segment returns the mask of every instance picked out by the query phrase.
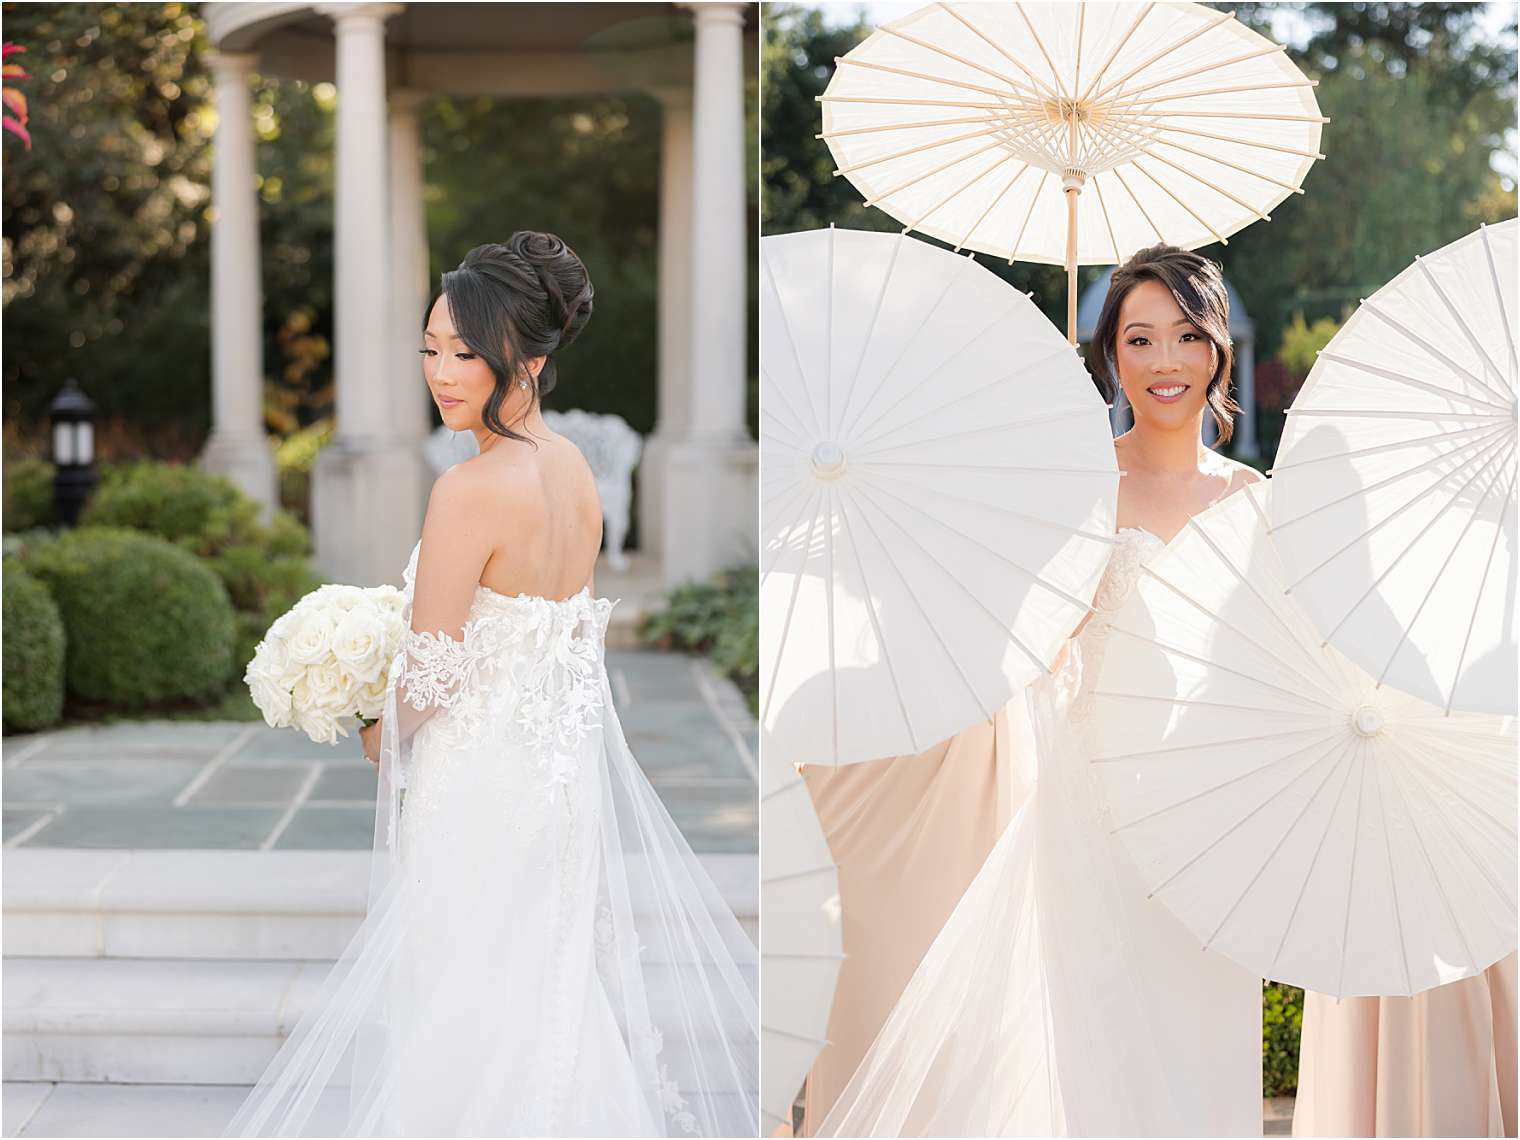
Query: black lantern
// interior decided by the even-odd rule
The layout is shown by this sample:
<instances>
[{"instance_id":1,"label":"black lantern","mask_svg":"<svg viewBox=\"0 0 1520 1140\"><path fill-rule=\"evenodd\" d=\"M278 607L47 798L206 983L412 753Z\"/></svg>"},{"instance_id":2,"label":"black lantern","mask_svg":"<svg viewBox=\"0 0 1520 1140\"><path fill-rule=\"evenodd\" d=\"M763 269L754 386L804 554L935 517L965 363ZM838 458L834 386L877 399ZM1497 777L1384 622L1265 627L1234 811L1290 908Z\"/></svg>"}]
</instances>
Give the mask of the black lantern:
<instances>
[{"instance_id":1,"label":"black lantern","mask_svg":"<svg viewBox=\"0 0 1520 1140\"><path fill-rule=\"evenodd\" d=\"M98 479L95 462L94 433L95 405L71 378L49 407L52 429L52 460L55 467L54 504L56 517L64 526L74 526Z\"/></svg>"}]
</instances>

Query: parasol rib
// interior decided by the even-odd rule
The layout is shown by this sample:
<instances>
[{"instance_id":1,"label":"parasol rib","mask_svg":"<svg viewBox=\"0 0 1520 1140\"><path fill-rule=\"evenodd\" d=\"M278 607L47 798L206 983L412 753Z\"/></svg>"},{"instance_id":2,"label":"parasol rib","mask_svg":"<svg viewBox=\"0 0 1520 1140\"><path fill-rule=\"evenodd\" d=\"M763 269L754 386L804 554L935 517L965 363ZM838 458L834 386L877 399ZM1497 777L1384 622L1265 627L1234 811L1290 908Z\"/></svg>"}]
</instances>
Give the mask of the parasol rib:
<instances>
[{"instance_id":1,"label":"parasol rib","mask_svg":"<svg viewBox=\"0 0 1520 1140\"><path fill-rule=\"evenodd\" d=\"M954 245L954 251L959 253L975 231L979 228L981 224L1023 174L1031 168L1030 164L1026 162L1013 176L998 194L988 205L969 228Z\"/></svg>"},{"instance_id":2,"label":"parasol rib","mask_svg":"<svg viewBox=\"0 0 1520 1140\"><path fill-rule=\"evenodd\" d=\"M1137 159L1131 164L1133 168L1143 174L1148 178L1169 197L1181 207L1222 244L1228 245L1228 239L1199 215L1169 188L1152 174Z\"/></svg>"},{"instance_id":3,"label":"parasol rib","mask_svg":"<svg viewBox=\"0 0 1520 1140\"><path fill-rule=\"evenodd\" d=\"M1416 256L1415 261L1431 286L1435 291L1448 311L1457 322L1473 348L1499 381L1504 383L1505 375L1493 361L1465 318L1440 284L1423 257Z\"/></svg>"},{"instance_id":4,"label":"parasol rib","mask_svg":"<svg viewBox=\"0 0 1520 1140\"><path fill-rule=\"evenodd\" d=\"M1517 366L1517 354L1512 325L1513 315L1508 312L1488 235L1488 225L1480 225L1480 239L1483 245L1496 300L1501 312L1501 326L1504 332L1509 353L1511 372L1511 383L1514 383Z\"/></svg>"},{"instance_id":5,"label":"parasol rib","mask_svg":"<svg viewBox=\"0 0 1520 1140\"><path fill-rule=\"evenodd\" d=\"M835 57L835 65L849 65L858 68L886 73L988 95L1000 99L1006 99L1008 93L991 87L928 73L912 71L890 65L852 58L847 55L842 57ZM1021 98L1020 104L1033 111L1037 105L1025 104Z\"/></svg>"},{"instance_id":6,"label":"parasol rib","mask_svg":"<svg viewBox=\"0 0 1520 1140\"><path fill-rule=\"evenodd\" d=\"M815 139L825 140L901 130L943 126L980 125L991 123L1002 123L1007 121L1007 115L987 115L968 117L875 125L834 131L819 132L814 135Z\"/></svg>"},{"instance_id":7,"label":"parasol rib","mask_svg":"<svg viewBox=\"0 0 1520 1140\"><path fill-rule=\"evenodd\" d=\"M1500 477L1495 477L1490 482L1479 501L1477 506L1469 515L1438 570L1432 575L1419 604L1410 618L1405 622L1402 633L1377 677L1377 683L1380 687L1385 681L1389 670L1403 647L1455 555L1493 493L1500 486ZM1506 499L1513 486L1513 472L1512 468L1511 483L1506 489ZM1428 525L1414 540L1418 541L1423 538L1428 529ZM1496 534L1503 528L1495 528Z\"/></svg>"},{"instance_id":8,"label":"parasol rib","mask_svg":"<svg viewBox=\"0 0 1520 1140\"><path fill-rule=\"evenodd\" d=\"M1318 843L1306 869L1293 905L1289 912L1267 973L1269 977L1274 975L1276 966L1291 932L1308 885L1317 866L1330 830L1328 825L1321 830ZM1352 767L1349 753L1343 762L1345 773L1327 819L1333 820L1339 811L1346 787L1349 783Z\"/></svg>"},{"instance_id":9,"label":"parasol rib","mask_svg":"<svg viewBox=\"0 0 1520 1140\"><path fill-rule=\"evenodd\" d=\"M839 710L838 677L836 653L835 590L834 526L828 526L825 532L826 566L826 628L829 684L830 688L831 757L837 766L839 760ZM823 488L827 512L831 518L835 516L834 506L835 486L831 483ZM857 568L861 566L862 561L855 547Z\"/></svg>"},{"instance_id":10,"label":"parasol rib","mask_svg":"<svg viewBox=\"0 0 1520 1140\"><path fill-rule=\"evenodd\" d=\"M1336 755L1333 745L1305 768L1304 772L1295 774L1282 784L1275 795L1266 797L1243 816L1238 819L1163 880L1151 887L1147 894L1148 899L1160 893L1176 879L1251 819L1269 806L1298 779L1328 758Z\"/></svg>"},{"instance_id":11,"label":"parasol rib","mask_svg":"<svg viewBox=\"0 0 1520 1140\"><path fill-rule=\"evenodd\" d=\"M868 207L879 207L879 203L889 200L898 193L975 157L1002 146L1001 141L995 141L975 150L967 152L916 176L888 190L874 195L863 204Z\"/></svg>"},{"instance_id":12,"label":"parasol rib","mask_svg":"<svg viewBox=\"0 0 1520 1140\"><path fill-rule=\"evenodd\" d=\"M1212 21L1200 26L1173 43L1155 53L1117 79L1110 82L1091 96L1091 100L1096 102L1134 76L1193 40L1213 30L1233 18L1234 12L1222 12Z\"/></svg>"},{"instance_id":13,"label":"parasol rib","mask_svg":"<svg viewBox=\"0 0 1520 1140\"><path fill-rule=\"evenodd\" d=\"M1152 129L1159 133L1177 133L1287 154L1313 160L1324 160L1325 154L1314 151L1308 151L1263 141L1230 136L1162 123L1154 123Z\"/></svg>"},{"instance_id":14,"label":"parasol rib","mask_svg":"<svg viewBox=\"0 0 1520 1140\"><path fill-rule=\"evenodd\" d=\"M983 178L994 170L1016 160L1016 156L1010 154L1003 157L966 182L907 224L906 229L919 229L926 220L960 195L974 186Z\"/></svg>"},{"instance_id":15,"label":"parasol rib","mask_svg":"<svg viewBox=\"0 0 1520 1140\"><path fill-rule=\"evenodd\" d=\"M1509 410L1506 406L1481 399L1455 389L1428 383L1389 368L1369 363L1326 349L1319 352L1321 357L1368 374L1373 375L1433 394L1445 399L1453 400L1501 413Z\"/></svg>"},{"instance_id":16,"label":"parasol rib","mask_svg":"<svg viewBox=\"0 0 1520 1140\"><path fill-rule=\"evenodd\" d=\"M1060 98L1060 93L1049 88L1016 57L1007 51L1001 44L987 36L978 28L947 3L940 3L940 7L948 14L981 39L1026 75L1037 90L1041 91L1048 97Z\"/></svg>"},{"instance_id":17,"label":"parasol rib","mask_svg":"<svg viewBox=\"0 0 1520 1140\"><path fill-rule=\"evenodd\" d=\"M1400 551L1378 577L1357 599L1325 637L1325 644L1329 643L1345 622L1376 589L1439 518L1439 514L1427 521L1413 540ZM1479 476L1488 472L1497 462L1507 462L1514 456L1515 444L1512 438L1500 461L1497 446L1475 468L1474 472L1462 486L1452 493L1441 511L1448 509ZM1443 485L1437 481L1402 505L1380 522L1363 533L1353 543L1371 535ZM1333 560L1348 548L1344 547L1325 561ZM1311 574L1326 564L1321 563ZM1503 445L1502 436L1498 443Z\"/></svg>"},{"instance_id":18,"label":"parasol rib","mask_svg":"<svg viewBox=\"0 0 1520 1140\"><path fill-rule=\"evenodd\" d=\"M1445 706L1445 714L1449 716L1462 676L1462 667L1465 663L1477 617L1478 606L1475 602L1468 624L1453 680ZM1504 527L1495 527L1490 549L1476 595L1478 603L1482 600L1497 551L1499 539L1504 532ZM1512 471L1510 494L1514 494L1514 475Z\"/></svg>"},{"instance_id":19,"label":"parasol rib","mask_svg":"<svg viewBox=\"0 0 1520 1140\"><path fill-rule=\"evenodd\" d=\"M1124 188L1139 211L1151 228L1156 237L1157 241L1164 241L1161 231L1124 177L1121 171L1115 168L1111 172Z\"/></svg>"},{"instance_id":20,"label":"parasol rib","mask_svg":"<svg viewBox=\"0 0 1520 1140\"><path fill-rule=\"evenodd\" d=\"M1155 3L1147 3L1141 9L1133 22L1111 51L1090 81L1087 88L1079 96L1077 101L1086 104L1093 89L1102 79L1108 69L1140 24L1154 7Z\"/></svg>"},{"instance_id":21,"label":"parasol rib","mask_svg":"<svg viewBox=\"0 0 1520 1140\"><path fill-rule=\"evenodd\" d=\"M1513 416L1503 414L1431 412L1415 410L1321 409L1290 409L1285 414L1290 415L1316 417L1358 417L1388 419L1409 419L1423 421L1496 421L1513 422Z\"/></svg>"},{"instance_id":22,"label":"parasol rib","mask_svg":"<svg viewBox=\"0 0 1520 1140\"><path fill-rule=\"evenodd\" d=\"M1308 459L1276 465L1272 470L1273 474L1283 471L1296 471L1316 464L1386 453L1424 445L1443 440L1452 440L1492 429L1487 424L1438 432L1428 435L1319 456Z\"/></svg>"},{"instance_id":23,"label":"parasol rib","mask_svg":"<svg viewBox=\"0 0 1520 1140\"><path fill-rule=\"evenodd\" d=\"M879 373L878 385L883 386L892 376L918 337L963 275L967 265L974 263L969 256L963 260L956 273L947 277L943 288L899 349L896 357L888 367ZM856 431L854 420L847 422L840 430L841 437L848 437ZM896 254L889 269L888 280L895 271ZM907 240L905 236L900 235L898 249Z\"/></svg>"},{"instance_id":24,"label":"parasol rib","mask_svg":"<svg viewBox=\"0 0 1520 1140\"><path fill-rule=\"evenodd\" d=\"M1002 385L1064 356L1066 349L1046 354L1035 361L1023 363L983 384L936 406L933 414L937 415L944 410ZM1003 330L1006 319L1012 315L1011 311L1003 313L968 339L958 350L921 380L928 383L947 371L952 371L959 356L973 347L986 336ZM911 387L877 412L873 419L853 427L851 434L863 433L874 427L905 401L918 393ZM852 440L852 448L858 451L899 430L901 426L889 428L873 436ZM921 421L915 420L914 427Z\"/></svg>"},{"instance_id":25,"label":"parasol rib","mask_svg":"<svg viewBox=\"0 0 1520 1140\"><path fill-rule=\"evenodd\" d=\"M1008 264L1012 264L1015 259L1025 231L1036 204L1038 203L1040 193L1049 177L1049 171L1042 171L1041 181L1037 186L1034 194L1031 198L1030 204L1011 249L1011 253Z\"/></svg>"},{"instance_id":26,"label":"parasol rib","mask_svg":"<svg viewBox=\"0 0 1520 1140\"><path fill-rule=\"evenodd\" d=\"M1255 206L1245 201L1192 170L1181 165L1152 150L1141 148L1150 157L1157 161L1165 164L1197 182L1222 195L1261 220L1270 220L1270 216ZM1149 172L1140 167L1137 159L1133 164L1149 177ZM1132 127L1123 129L1133 131Z\"/></svg>"},{"instance_id":27,"label":"parasol rib","mask_svg":"<svg viewBox=\"0 0 1520 1140\"><path fill-rule=\"evenodd\" d=\"M1383 787L1382 765L1378 765L1374 775L1374 782L1377 792L1378 814L1385 824L1380 828L1384 837L1385 859L1393 907L1394 937L1399 947L1405 994L1413 993L1408 960L1408 950L1403 927L1397 887L1397 876L1394 869Z\"/></svg>"},{"instance_id":28,"label":"parasol rib","mask_svg":"<svg viewBox=\"0 0 1520 1140\"><path fill-rule=\"evenodd\" d=\"M1095 174L1091 179L1114 253L1114 264L1121 264L1124 259L1121 253L1098 178Z\"/></svg>"},{"instance_id":29,"label":"parasol rib","mask_svg":"<svg viewBox=\"0 0 1520 1140\"><path fill-rule=\"evenodd\" d=\"M848 175L878 165L961 142L1001 134L1002 128L992 127L949 137L865 159L847 166L838 167L830 173L835 176Z\"/></svg>"},{"instance_id":30,"label":"parasol rib","mask_svg":"<svg viewBox=\"0 0 1520 1140\"><path fill-rule=\"evenodd\" d=\"M1363 755L1366 747L1365 742L1359 738L1355 746L1360 776L1355 816L1349 832L1351 839L1351 856L1348 869L1346 893L1340 947L1340 960L1335 991L1337 999L1343 992L1344 968L1349 934L1349 923L1358 853L1360 849L1360 824L1366 788L1367 765Z\"/></svg>"},{"instance_id":31,"label":"parasol rib","mask_svg":"<svg viewBox=\"0 0 1520 1140\"><path fill-rule=\"evenodd\" d=\"M898 257L907 238L900 235L899 240L893 244L892 252L873 305L871 318L863 343L868 344L873 343L876 329L888 289L895 273ZM840 418L841 423L848 421L857 382L864 363L865 353L860 353L857 357L841 409Z\"/></svg>"},{"instance_id":32,"label":"parasol rib","mask_svg":"<svg viewBox=\"0 0 1520 1140\"><path fill-rule=\"evenodd\" d=\"M902 721L913 751L917 753L923 751L924 745L920 743L909 716L906 702L893 663L893 659L879 619L875 592L871 588L863 561L857 558L857 565L861 574L862 596L877 643L881 648L882 660L887 669L889 679ZM848 511L842 509L840 515L845 527L846 535L854 549L858 549ZM869 528L869 520L862 519ZM888 565L894 564L888 558Z\"/></svg>"},{"instance_id":33,"label":"parasol rib","mask_svg":"<svg viewBox=\"0 0 1520 1140\"><path fill-rule=\"evenodd\" d=\"M1143 108L1145 114L1164 115L1172 113L1156 105L1188 99L1283 89L1312 88L1317 86L1318 81L1305 79L1272 83L1246 84L1158 95L1137 99L1129 97L1129 93L1122 99L1114 101L1111 105L1115 111L1135 111Z\"/></svg>"},{"instance_id":34,"label":"parasol rib","mask_svg":"<svg viewBox=\"0 0 1520 1140\"><path fill-rule=\"evenodd\" d=\"M1090 763L1119 763L1165 756L1202 749L1218 749L1220 742L1215 739L1187 745L1175 745L1163 748L1144 751L1132 751L1114 755L1092 756ZM1305 728L1234 738L1230 742L1236 745L1281 740L1301 736L1307 733L1321 731L1322 725L1312 725Z\"/></svg>"},{"instance_id":35,"label":"parasol rib","mask_svg":"<svg viewBox=\"0 0 1520 1140\"><path fill-rule=\"evenodd\" d=\"M794 575L785 618L783 622L781 638L778 645L770 679L762 709L762 717L768 716L777 681L781 673L780 664L784 654L791 625L791 619L803 575L800 570L805 567L812 554L812 537L810 528L809 539L804 551L804 557L798 572ZM817 524L818 514L814 515L813 525Z\"/></svg>"},{"instance_id":36,"label":"parasol rib","mask_svg":"<svg viewBox=\"0 0 1520 1140\"><path fill-rule=\"evenodd\" d=\"M1362 487L1320 504L1305 513L1277 523L1271 530L1273 534L1318 513L1354 498L1362 497L1445 461L1466 451L1484 452L1503 445L1507 425L1490 425L1479 438L1464 443L1413 467L1405 468L1375 483ZM1307 574L1290 584L1289 591L1307 578ZM1426 489L1425 495L1441 484L1437 483ZM1401 510L1416 502L1417 498L1406 502ZM1316 565L1315 572L1327 563L1328 559Z\"/></svg>"},{"instance_id":37,"label":"parasol rib","mask_svg":"<svg viewBox=\"0 0 1520 1140\"><path fill-rule=\"evenodd\" d=\"M1417 840L1418 846L1449 921L1461 942L1471 973L1475 974L1479 972L1476 958L1471 949L1466 933L1452 908L1444 885L1431 857L1417 818L1411 809L1396 767L1393 773L1393 781L1410 823L1410 827Z\"/></svg>"},{"instance_id":38,"label":"parasol rib","mask_svg":"<svg viewBox=\"0 0 1520 1140\"><path fill-rule=\"evenodd\" d=\"M1052 60L1039 35L1023 6L1018 0L1014 0L1014 6L1024 21L1040 53L1050 70L1060 96L1064 100L1069 98L1059 71ZM1079 7L1079 14L1085 11L1085 4Z\"/></svg>"},{"instance_id":39,"label":"parasol rib","mask_svg":"<svg viewBox=\"0 0 1520 1140\"><path fill-rule=\"evenodd\" d=\"M881 31L1000 80L1021 94L1031 93L1039 99L1040 93L1037 89L1021 84L1010 76L960 55L932 42L913 36L894 27L890 23L878 26Z\"/></svg>"},{"instance_id":40,"label":"parasol rib","mask_svg":"<svg viewBox=\"0 0 1520 1140\"><path fill-rule=\"evenodd\" d=\"M783 319L781 323L791 351L796 376L805 377L807 372L802 363L792 332L790 320ZM766 276L766 280L775 299L777 307L784 315L786 309L775 281L774 272L768 259L763 259ZM813 430L821 436L823 432L811 397L808 393L810 386L804 384L803 389L808 412L812 423Z\"/></svg>"},{"instance_id":41,"label":"parasol rib","mask_svg":"<svg viewBox=\"0 0 1520 1140\"><path fill-rule=\"evenodd\" d=\"M909 583L900 566L890 558L885 560L892 570L903 590L918 612L918 616L923 617L924 623L939 643L939 647L947 659L955 668L955 675L961 677L961 683L971 700L971 704L975 705L985 719L993 720L993 712L982 701L971 681L965 673L961 666L961 659L945 642L944 637L939 630L939 626L929 618L929 611L924 610L924 605L918 598L918 592ZM972 596L965 586L941 561L926 550L921 542L908 533L907 529L887 512L882 510L882 506L872 500L871 505L882 517L892 521L900 532L932 562L947 573L947 578L964 591L968 596ZM874 523L866 516L865 511L860 511L860 521L871 532L871 536L883 550L892 549L882 542L882 536ZM1013 643L1025 652L1029 652L1016 636ZM1031 654L1031 660L1043 669L1040 659ZM1002 622L996 622L996 617L991 614L1000 629L1005 628Z\"/></svg>"},{"instance_id":42,"label":"parasol rib","mask_svg":"<svg viewBox=\"0 0 1520 1140\"><path fill-rule=\"evenodd\" d=\"M996 432L1006 433L1013 430L1021 430L1038 423L1091 414L1091 408L1075 408L1068 410L1042 414L1011 422L992 425L898 443L876 448L864 455L877 456L932 443L938 443Z\"/></svg>"},{"instance_id":43,"label":"parasol rib","mask_svg":"<svg viewBox=\"0 0 1520 1140\"><path fill-rule=\"evenodd\" d=\"M1157 639L1136 634L1116 624L1111 631L1152 646L1167 654L1241 678L1299 701L1332 712L1336 711L1335 707L1313 699L1295 691L1265 681L1258 676L1235 669L1215 661L1196 656Z\"/></svg>"},{"instance_id":44,"label":"parasol rib","mask_svg":"<svg viewBox=\"0 0 1520 1140\"><path fill-rule=\"evenodd\" d=\"M1492 388L1486 381L1472 373L1413 331L1391 317L1370 300L1364 300L1359 310L1369 312L1391 328L1457 373L1494 395L1500 402L1496 407L1506 411L1512 411L1509 395ZM1483 403L1468 396L1469 403ZM1447 394L1456 394L1446 389Z\"/></svg>"},{"instance_id":45,"label":"parasol rib","mask_svg":"<svg viewBox=\"0 0 1520 1140\"><path fill-rule=\"evenodd\" d=\"M1153 80L1139 87L1131 88L1123 94L1126 98L1132 100L1141 93L1210 71L1228 67L1260 57L1285 52L1286 46L1279 44L1271 44L1270 46L1242 54L1228 59L1207 63L1188 71L1181 72L1168 77Z\"/></svg>"},{"instance_id":46,"label":"parasol rib","mask_svg":"<svg viewBox=\"0 0 1520 1140\"><path fill-rule=\"evenodd\" d=\"M934 514L882 485L880 476L870 484L878 492L985 551L1017 571L1026 578L1043 587L1050 593L1087 614L1093 609L1090 604L1042 578L1039 573L1010 558L971 533L946 523ZM1039 525L1061 530L1065 533L1077 533L1038 517L1021 514L1011 509L983 503L961 496L936 493L936 497L971 503Z\"/></svg>"}]
</instances>

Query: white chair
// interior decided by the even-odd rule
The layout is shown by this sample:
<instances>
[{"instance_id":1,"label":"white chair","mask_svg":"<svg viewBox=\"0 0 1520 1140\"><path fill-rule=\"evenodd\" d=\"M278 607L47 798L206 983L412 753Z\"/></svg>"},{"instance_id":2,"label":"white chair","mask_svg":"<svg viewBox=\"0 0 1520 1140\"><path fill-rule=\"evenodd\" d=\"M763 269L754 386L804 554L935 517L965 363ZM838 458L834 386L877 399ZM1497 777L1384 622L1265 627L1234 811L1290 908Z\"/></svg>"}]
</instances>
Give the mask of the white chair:
<instances>
[{"instance_id":1,"label":"white chair","mask_svg":"<svg viewBox=\"0 0 1520 1140\"><path fill-rule=\"evenodd\" d=\"M620 417L613 414L598 414L575 409L562 412L545 411L543 415L547 427L571 440L581 450L594 474L603 512L605 549L610 568L625 571L630 563L622 550L629 526L632 502L632 475L642 455L643 438ZM454 432L440 424L431 434L425 446L426 457L433 470L438 473L477 454L479 448L470 432Z\"/></svg>"}]
</instances>

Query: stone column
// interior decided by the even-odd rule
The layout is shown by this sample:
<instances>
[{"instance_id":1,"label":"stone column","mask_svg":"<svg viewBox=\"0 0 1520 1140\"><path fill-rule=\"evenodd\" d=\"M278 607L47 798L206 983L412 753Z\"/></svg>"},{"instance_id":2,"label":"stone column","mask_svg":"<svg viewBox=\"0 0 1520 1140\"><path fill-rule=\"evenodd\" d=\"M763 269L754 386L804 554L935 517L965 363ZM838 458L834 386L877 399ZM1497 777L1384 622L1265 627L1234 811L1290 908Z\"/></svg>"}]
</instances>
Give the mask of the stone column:
<instances>
[{"instance_id":1,"label":"stone column","mask_svg":"<svg viewBox=\"0 0 1520 1140\"><path fill-rule=\"evenodd\" d=\"M752 270L747 261L746 148L755 146L746 130L744 106L743 20L749 4L714 2L689 5L695 21L692 157L690 320L686 333L690 347L689 417L680 441L672 440L663 477L662 576L666 585L706 576L724 565L755 559L758 452L745 427L747 286Z\"/></svg>"},{"instance_id":2,"label":"stone column","mask_svg":"<svg viewBox=\"0 0 1520 1140\"><path fill-rule=\"evenodd\" d=\"M1240 340L1235 369L1237 390L1235 398L1242 410L1236 422L1232 445L1234 456L1244 459L1253 459L1261 457L1257 433L1257 413L1254 380L1254 332Z\"/></svg>"},{"instance_id":3,"label":"stone column","mask_svg":"<svg viewBox=\"0 0 1520 1140\"><path fill-rule=\"evenodd\" d=\"M268 510L279 503L274 454L263 425L262 306L258 212L249 78L258 58L252 53L210 52L206 57L214 77L218 123L215 136L212 179L214 213L211 234L211 313L212 431L199 460L203 470L226 476Z\"/></svg>"},{"instance_id":4,"label":"stone column","mask_svg":"<svg viewBox=\"0 0 1520 1140\"><path fill-rule=\"evenodd\" d=\"M664 524L665 475L672 443L684 439L690 422L689 393L692 381L690 349L692 245L691 234L692 168L692 101L690 88L666 89L653 92L663 106L659 225L658 362L657 416L654 432L647 438L638 472L640 554L658 558L663 555L662 529Z\"/></svg>"},{"instance_id":5,"label":"stone column","mask_svg":"<svg viewBox=\"0 0 1520 1140\"><path fill-rule=\"evenodd\" d=\"M389 236L384 20L402 10L402 4L321 4L318 10L334 19L338 97L335 150L335 305L336 433L333 443L320 454L313 473L312 508L316 567L323 577L363 585L397 580L416 535L416 520L404 505L415 500L408 489L414 481L397 446L391 392L393 338L387 334L393 304L388 274Z\"/></svg>"},{"instance_id":6,"label":"stone column","mask_svg":"<svg viewBox=\"0 0 1520 1140\"><path fill-rule=\"evenodd\" d=\"M432 479L423 451L431 427L430 402L417 349L422 346L423 311L429 295L429 264L424 201L420 116L428 96L416 90L392 91L389 103L390 205L390 283L391 299L389 381L391 400L391 424L400 454L397 459L415 468L415 494L411 501L396 504L399 517L414 516L419 531Z\"/></svg>"}]
</instances>

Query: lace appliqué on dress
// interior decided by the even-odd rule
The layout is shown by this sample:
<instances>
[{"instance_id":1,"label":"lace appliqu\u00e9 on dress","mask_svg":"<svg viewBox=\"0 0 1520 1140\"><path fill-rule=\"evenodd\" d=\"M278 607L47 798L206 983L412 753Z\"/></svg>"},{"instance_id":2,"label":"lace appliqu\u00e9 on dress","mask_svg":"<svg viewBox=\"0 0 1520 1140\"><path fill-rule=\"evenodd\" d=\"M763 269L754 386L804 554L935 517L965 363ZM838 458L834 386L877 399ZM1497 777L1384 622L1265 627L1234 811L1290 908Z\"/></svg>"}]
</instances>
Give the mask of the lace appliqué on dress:
<instances>
[{"instance_id":1,"label":"lace appliqu\u00e9 on dress","mask_svg":"<svg viewBox=\"0 0 1520 1140\"><path fill-rule=\"evenodd\" d=\"M1113 546L1108 564L1098 586L1093 603L1094 612L1083 630L1074 640L1068 662L1057 678L1059 690L1068 704L1068 719L1083 732L1090 725L1095 711L1093 692L1115 615L1128 599L1139 579L1144 565L1166 546L1158 536L1142 529L1125 527L1118 530L1118 542Z\"/></svg>"}]
</instances>

